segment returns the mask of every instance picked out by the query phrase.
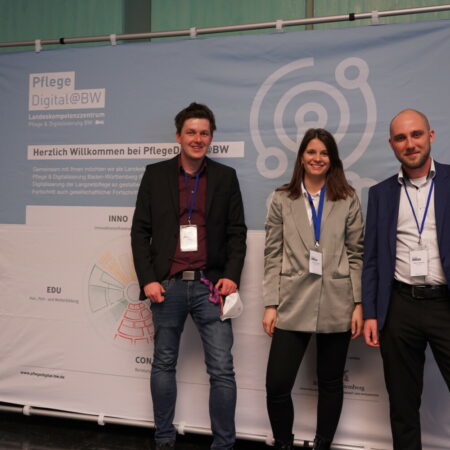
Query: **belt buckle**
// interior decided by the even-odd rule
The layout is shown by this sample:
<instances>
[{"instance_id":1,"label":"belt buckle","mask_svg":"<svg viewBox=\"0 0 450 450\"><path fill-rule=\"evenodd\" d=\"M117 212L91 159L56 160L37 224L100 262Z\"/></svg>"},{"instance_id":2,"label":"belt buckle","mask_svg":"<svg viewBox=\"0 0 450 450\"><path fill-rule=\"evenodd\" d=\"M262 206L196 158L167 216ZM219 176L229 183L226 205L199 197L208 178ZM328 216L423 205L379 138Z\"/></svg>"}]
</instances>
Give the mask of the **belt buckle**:
<instances>
[{"instance_id":1,"label":"belt buckle","mask_svg":"<svg viewBox=\"0 0 450 450\"><path fill-rule=\"evenodd\" d=\"M426 299L425 291L426 287L422 285L413 285L411 291L412 297L418 299ZM415 293L419 291L419 289L424 289L423 294L423 295L418 294L420 293Z\"/></svg>"},{"instance_id":2,"label":"belt buckle","mask_svg":"<svg viewBox=\"0 0 450 450\"><path fill-rule=\"evenodd\" d=\"M195 281L195 271L183 271L182 274L182 280L187 281Z\"/></svg>"}]
</instances>

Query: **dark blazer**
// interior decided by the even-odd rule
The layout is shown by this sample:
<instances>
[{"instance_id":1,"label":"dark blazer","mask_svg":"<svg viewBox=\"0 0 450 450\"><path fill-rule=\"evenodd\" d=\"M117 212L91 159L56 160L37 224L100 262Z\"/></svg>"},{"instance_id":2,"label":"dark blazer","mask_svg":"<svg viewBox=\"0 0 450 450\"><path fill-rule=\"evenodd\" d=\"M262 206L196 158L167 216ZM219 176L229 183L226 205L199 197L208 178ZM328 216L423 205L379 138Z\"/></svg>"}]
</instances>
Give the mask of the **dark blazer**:
<instances>
[{"instance_id":1,"label":"dark blazer","mask_svg":"<svg viewBox=\"0 0 450 450\"><path fill-rule=\"evenodd\" d=\"M396 175L370 188L367 213L364 246L364 263L362 279L362 294L364 319L374 318L378 319L378 329L382 329L388 312L389 304L395 269L396 255L396 239L401 187ZM450 165L439 164L435 160L435 178L434 197L437 234L440 257L447 283L450 279Z\"/></svg>"},{"instance_id":2,"label":"dark blazer","mask_svg":"<svg viewBox=\"0 0 450 450\"><path fill-rule=\"evenodd\" d=\"M147 166L140 185L131 230L131 241L135 268L141 289L147 284L155 281L160 282L168 276L179 235L179 192L178 183L179 173L178 156L171 159ZM207 260L206 275L214 284L220 278L228 278L239 284L246 251L246 228L241 194L235 170L206 157L207 192L206 197L206 222ZM141 298L144 298L141 290Z\"/></svg>"}]
</instances>

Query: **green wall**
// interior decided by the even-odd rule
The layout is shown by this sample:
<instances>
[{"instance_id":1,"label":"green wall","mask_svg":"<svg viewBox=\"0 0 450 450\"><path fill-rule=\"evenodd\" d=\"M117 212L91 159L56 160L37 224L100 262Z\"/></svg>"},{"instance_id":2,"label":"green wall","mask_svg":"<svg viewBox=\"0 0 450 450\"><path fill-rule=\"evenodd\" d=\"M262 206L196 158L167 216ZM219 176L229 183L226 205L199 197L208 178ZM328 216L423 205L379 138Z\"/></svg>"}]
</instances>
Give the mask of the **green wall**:
<instances>
[{"instance_id":1,"label":"green wall","mask_svg":"<svg viewBox=\"0 0 450 450\"><path fill-rule=\"evenodd\" d=\"M425 6L444 5L450 1L390 0L209 0L0 0L0 42L85 36L130 33L221 26L250 23L304 18L306 14L305 9L308 2L314 5L314 15L318 17L376 10L403 9ZM450 18L450 11L444 12L382 18L381 23L403 22L444 18ZM314 28L328 28L353 26L370 23L366 21L345 22L315 25ZM3 51L17 51L18 47L3 49ZM286 30L298 29L300 27L291 27Z\"/></svg>"},{"instance_id":2,"label":"green wall","mask_svg":"<svg viewBox=\"0 0 450 450\"><path fill-rule=\"evenodd\" d=\"M315 16L319 17L344 14L352 12L357 13L367 13L373 11L400 10L413 8L446 5L450 4L450 1L442 1L436 0L432 1L422 0L367 0L363 1L359 0L341 0L337 1L315 0ZM402 16L393 16L380 19L380 23L385 24L391 23L410 22L421 20L427 20L446 19L450 18L450 11L436 13L413 14ZM347 22L341 22L332 24L321 24L314 26L317 29L343 27L353 26ZM361 25L370 24L370 18L369 20L355 21L354 25Z\"/></svg>"},{"instance_id":3,"label":"green wall","mask_svg":"<svg viewBox=\"0 0 450 450\"><path fill-rule=\"evenodd\" d=\"M42 39L57 39L64 37L99 35L118 33L122 33L124 28L124 0L0 0L0 42L23 41ZM9 50L17 50L17 47Z\"/></svg>"}]
</instances>

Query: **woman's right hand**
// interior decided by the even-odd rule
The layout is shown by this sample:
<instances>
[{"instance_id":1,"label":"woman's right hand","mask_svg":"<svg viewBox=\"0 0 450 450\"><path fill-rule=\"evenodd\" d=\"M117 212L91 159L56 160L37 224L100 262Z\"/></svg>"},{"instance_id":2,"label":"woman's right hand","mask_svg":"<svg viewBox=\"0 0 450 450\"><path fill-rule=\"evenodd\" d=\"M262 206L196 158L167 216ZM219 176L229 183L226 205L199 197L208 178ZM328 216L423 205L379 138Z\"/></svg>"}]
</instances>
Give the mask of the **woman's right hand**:
<instances>
[{"instance_id":1,"label":"woman's right hand","mask_svg":"<svg viewBox=\"0 0 450 450\"><path fill-rule=\"evenodd\" d=\"M271 337L273 336L274 331L277 319L277 307L275 306L267 306L265 309L263 318L262 322L264 331Z\"/></svg>"}]
</instances>

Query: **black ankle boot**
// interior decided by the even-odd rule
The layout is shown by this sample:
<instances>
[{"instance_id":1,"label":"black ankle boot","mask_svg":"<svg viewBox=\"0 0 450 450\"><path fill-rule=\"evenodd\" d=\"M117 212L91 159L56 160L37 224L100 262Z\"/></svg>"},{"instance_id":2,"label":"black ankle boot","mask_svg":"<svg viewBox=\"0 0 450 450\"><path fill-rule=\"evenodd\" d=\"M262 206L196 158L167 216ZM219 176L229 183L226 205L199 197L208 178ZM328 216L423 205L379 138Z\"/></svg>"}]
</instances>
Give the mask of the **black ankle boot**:
<instances>
[{"instance_id":1,"label":"black ankle boot","mask_svg":"<svg viewBox=\"0 0 450 450\"><path fill-rule=\"evenodd\" d=\"M293 442L294 438L294 435L292 435L291 439L287 441L283 441L275 440L275 444L274 445L275 450L293 450L294 448Z\"/></svg>"},{"instance_id":2,"label":"black ankle boot","mask_svg":"<svg viewBox=\"0 0 450 450\"><path fill-rule=\"evenodd\" d=\"M317 436L316 436L314 440L313 450L330 450L331 446L331 441L325 440Z\"/></svg>"}]
</instances>

